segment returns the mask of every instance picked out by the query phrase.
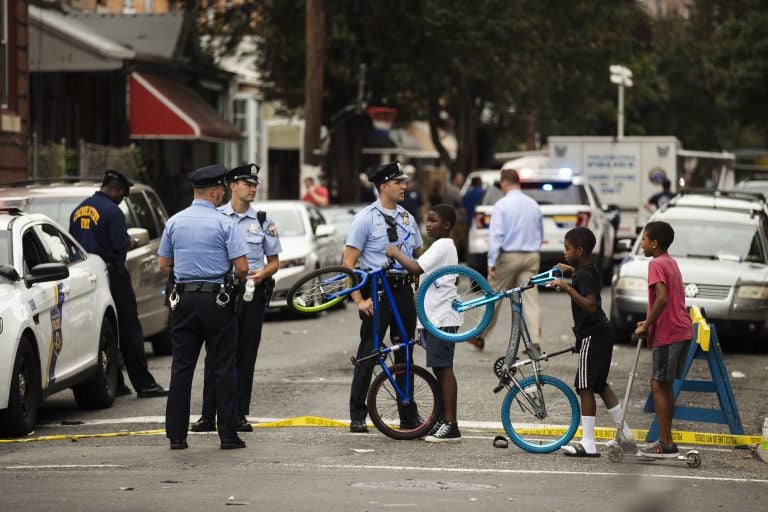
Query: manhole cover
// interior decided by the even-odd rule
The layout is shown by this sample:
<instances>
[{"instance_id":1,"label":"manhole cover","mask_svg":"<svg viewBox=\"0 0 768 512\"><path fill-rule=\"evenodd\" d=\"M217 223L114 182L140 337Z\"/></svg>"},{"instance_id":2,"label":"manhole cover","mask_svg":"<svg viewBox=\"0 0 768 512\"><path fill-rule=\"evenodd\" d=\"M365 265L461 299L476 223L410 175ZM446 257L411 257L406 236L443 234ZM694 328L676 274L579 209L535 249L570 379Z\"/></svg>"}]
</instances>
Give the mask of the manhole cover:
<instances>
[{"instance_id":1,"label":"manhole cover","mask_svg":"<svg viewBox=\"0 0 768 512\"><path fill-rule=\"evenodd\" d=\"M373 482L362 482L354 483L350 486L355 487L377 489L413 489L436 490L450 490L473 491L491 489L496 487L492 485L456 482L424 481L406 480L408 481L397 481L383 482L379 481Z\"/></svg>"}]
</instances>

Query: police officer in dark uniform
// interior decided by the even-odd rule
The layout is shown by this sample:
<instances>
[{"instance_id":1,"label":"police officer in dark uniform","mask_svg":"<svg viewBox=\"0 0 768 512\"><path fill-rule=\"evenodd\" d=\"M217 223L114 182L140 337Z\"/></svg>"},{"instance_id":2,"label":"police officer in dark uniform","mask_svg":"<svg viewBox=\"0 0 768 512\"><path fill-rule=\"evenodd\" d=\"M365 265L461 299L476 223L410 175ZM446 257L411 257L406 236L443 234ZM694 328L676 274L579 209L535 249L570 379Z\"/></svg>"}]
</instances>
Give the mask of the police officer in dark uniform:
<instances>
[{"instance_id":1,"label":"police officer in dark uniform","mask_svg":"<svg viewBox=\"0 0 768 512\"><path fill-rule=\"evenodd\" d=\"M171 217L165 227L158 252L160 268L174 277L168 296L171 313L172 373L166 411L166 435L170 440L170 449L186 449L189 422L191 389L194 370L203 344L206 348L206 359L210 365L215 389L221 449L245 448L245 442L238 437L235 428L235 388L234 369L237 318L234 308L236 290L231 284L230 275L242 281L248 273L247 246L232 220L216 208L222 203L225 192L224 178L227 170L223 165L211 165L189 173L194 189L194 199L191 206Z\"/></svg>"},{"instance_id":2,"label":"police officer in dark uniform","mask_svg":"<svg viewBox=\"0 0 768 512\"><path fill-rule=\"evenodd\" d=\"M422 243L420 232L415 220L398 202L403 200L408 176L404 174L400 162L393 162L377 168L369 178L378 191L379 199L356 214L352 222L343 255L343 266L351 268L373 269L383 267L387 262L385 251L390 244L402 245L402 250L414 258L420 255ZM350 295L358 308L361 321L360 341L357 353L358 359L371 355L373 348L373 300L379 300L379 338L383 338L389 327L392 343L399 342L399 334L388 299L371 298L371 290L370 286ZM356 433L367 433L366 420L367 414L366 397L370 384L375 361L371 359L356 364L350 394L350 431ZM413 279L402 266L387 271L387 280L392 290L398 311L408 334L413 337L416 325ZM403 362L406 354L395 351L395 362ZM406 414L400 421L405 422L411 421Z\"/></svg>"},{"instance_id":3,"label":"police officer in dark uniform","mask_svg":"<svg viewBox=\"0 0 768 512\"><path fill-rule=\"evenodd\" d=\"M254 429L246 417L249 413L255 364L260 343L266 307L274 282L273 276L279 268L279 254L282 250L277 229L273 221L263 211L257 212L251 204L255 197L260 180L258 173L261 167L252 163L231 169L225 179L232 194L231 202L218 209L233 220L246 241L249 251L247 255L249 269L248 278L255 286L250 300L244 299L240 304L238 315L238 335L236 357L236 379L237 397L235 426L238 431L249 432ZM203 394L202 417L189 428L194 432L215 431L216 397L210 362L206 360Z\"/></svg>"},{"instance_id":4,"label":"police officer in dark uniform","mask_svg":"<svg viewBox=\"0 0 768 512\"><path fill-rule=\"evenodd\" d=\"M148 370L144 349L144 336L138 316L136 299L130 276L125 264L127 252L135 246L135 242L129 237L124 214L118 206L127 195L133 183L122 173L109 169L105 174L101 189L85 200L74 210L70 220L69 231L88 252L96 254L102 258L107 265L111 293L117 309L120 351L130 380L137 392L137 398L144 398L166 396L169 392L157 383ZM121 372L119 372L117 394L130 394L131 390L126 386Z\"/></svg>"}]
</instances>

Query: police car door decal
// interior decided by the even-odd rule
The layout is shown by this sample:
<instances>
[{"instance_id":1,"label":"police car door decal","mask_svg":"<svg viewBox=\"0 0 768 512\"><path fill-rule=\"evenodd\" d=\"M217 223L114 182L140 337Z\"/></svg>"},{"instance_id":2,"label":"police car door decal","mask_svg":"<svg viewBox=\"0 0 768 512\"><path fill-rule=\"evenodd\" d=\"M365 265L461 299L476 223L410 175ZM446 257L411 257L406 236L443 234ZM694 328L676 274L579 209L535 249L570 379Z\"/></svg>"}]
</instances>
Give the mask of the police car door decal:
<instances>
[{"instance_id":1,"label":"police car door decal","mask_svg":"<svg viewBox=\"0 0 768 512\"><path fill-rule=\"evenodd\" d=\"M54 298L54 307L50 310L51 336L49 346L48 369L46 383L46 387L55 382L55 369L57 360L62 348L63 343L62 326L62 310L65 298L63 291L62 293L63 284L61 281L55 283L53 288Z\"/></svg>"}]
</instances>

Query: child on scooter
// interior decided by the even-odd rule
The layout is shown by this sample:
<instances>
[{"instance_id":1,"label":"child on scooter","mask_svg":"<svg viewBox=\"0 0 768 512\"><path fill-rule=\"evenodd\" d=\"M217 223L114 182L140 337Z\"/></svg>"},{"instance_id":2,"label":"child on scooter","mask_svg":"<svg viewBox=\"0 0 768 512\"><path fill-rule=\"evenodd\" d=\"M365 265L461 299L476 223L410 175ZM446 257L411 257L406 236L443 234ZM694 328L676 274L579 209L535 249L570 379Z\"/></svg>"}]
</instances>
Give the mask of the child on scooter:
<instances>
[{"instance_id":1,"label":"child on scooter","mask_svg":"<svg viewBox=\"0 0 768 512\"><path fill-rule=\"evenodd\" d=\"M547 285L565 292L570 296L577 350L579 354L579 365L574 384L581 401L582 442L562 447L567 457L599 457L594 438L596 407L595 394L599 394L615 423L620 423L622 416L622 407L607 380L611 362L614 338L613 329L602 308L600 271L590 257L596 244L595 236L588 228L578 227L567 232L564 241L564 256L568 264L557 264L565 275L573 275L572 285L558 278ZM635 452L637 448L633 440L633 435L625 421L622 427L625 441L621 447L628 452Z\"/></svg>"},{"instance_id":2,"label":"child on scooter","mask_svg":"<svg viewBox=\"0 0 768 512\"><path fill-rule=\"evenodd\" d=\"M648 273L648 307L646 319L638 323L635 333L640 336L646 335L647 345L652 351L652 367L651 390L654 406L659 428L659 439L643 449L641 453L657 457L676 457L678 453L677 445L672 441L671 425L674 408L673 383L681 374L692 337L692 324L686 309L683 282L677 262L666 252L674 239L674 230L668 223L661 221L647 222L642 235L640 246L645 256L654 258L649 262Z\"/></svg>"}]
</instances>

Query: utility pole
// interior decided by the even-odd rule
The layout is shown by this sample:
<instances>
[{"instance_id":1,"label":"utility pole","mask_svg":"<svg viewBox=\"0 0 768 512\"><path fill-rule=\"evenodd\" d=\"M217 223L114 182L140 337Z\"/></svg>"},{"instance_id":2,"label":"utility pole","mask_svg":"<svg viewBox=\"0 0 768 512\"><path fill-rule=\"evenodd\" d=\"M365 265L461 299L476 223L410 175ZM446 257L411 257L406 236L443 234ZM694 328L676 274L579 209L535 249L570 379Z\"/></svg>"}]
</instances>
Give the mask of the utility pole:
<instances>
[{"instance_id":1,"label":"utility pole","mask_svg":"<svg viewBox=\"0 0 768 512\"><path fill-rule=\"evenodd\" d=\"M624 87L632 87L633 85L632 78L633 72L623 65L612 65L609 67L611 83L618 85L617 139L621 140L624 136Z\"/></svg>"},{"instance_id":2,"label":"utility pole","mask_svg":"<svg viewBox=\"0 0 768 512\"><path fill-rule=\"evenodd\" d=\"M324 74L324 67L326 48L325 19L325 0L306 0L306 45L305 78L304 127L304 137L303 144L304 152L302 164L310 166L318 166L320 162L320 156L314 152L320 148L320 133L322 122Z\"/></svg>"}]
</instances>

